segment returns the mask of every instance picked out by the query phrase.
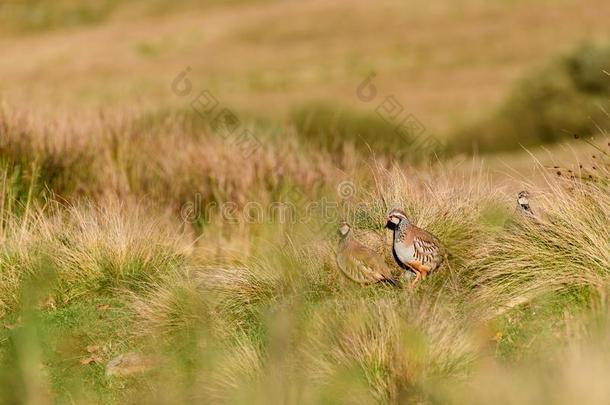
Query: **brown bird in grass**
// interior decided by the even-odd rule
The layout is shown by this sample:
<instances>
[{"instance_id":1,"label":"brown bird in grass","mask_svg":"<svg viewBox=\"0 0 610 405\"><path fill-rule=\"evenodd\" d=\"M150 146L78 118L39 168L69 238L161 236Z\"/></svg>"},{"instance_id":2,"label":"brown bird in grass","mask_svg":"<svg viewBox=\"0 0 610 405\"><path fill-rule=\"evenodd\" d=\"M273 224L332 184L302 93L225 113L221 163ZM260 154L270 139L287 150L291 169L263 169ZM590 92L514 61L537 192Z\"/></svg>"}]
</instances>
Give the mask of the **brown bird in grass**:
<instances>
[{"instance_id":1,"label":"brown bird in grass","mask_svg":"<svg viewBox=\"0 0 610 405\"><path fill-rule=\"evenodd\" d=\"M393 255L399 266L405 270L413 272L416 276L411 285L412 289L422 279L426 279L427 275L435 271L442 264L444 257L444 250L439 240L432 234L412 224L407 217L404 212L399 209L394 209L388 215L386 227L393 230Z\"/></svg>"},{"instance_id":2,"label":"brown bird in grass","mask_svg":"<svg viewBox=\"0 0 610 405\"><path fill-rule=\"evenodd\" d=\"M517 210L522 213L528 216L533 217L534 217L534 214L530 206L529 199L529 193L526 191L522 191L518 193L517 200Z\"/></svg>"},{"instance_id":3,"label":"brown bird in grass","mask_svg":"<svg viewBox=\"0 0 610 405\"><path fill-rule=\"evenodd\" d=\"M381 281L388 282L394 285L397 284L384 260L376 253L353 238L350 225L346 222L342 222L338 230L340 237L336 259L338 267L346 277L355 282L361 284L367 284L376 283Z\"/></svg>"}]
</instances>

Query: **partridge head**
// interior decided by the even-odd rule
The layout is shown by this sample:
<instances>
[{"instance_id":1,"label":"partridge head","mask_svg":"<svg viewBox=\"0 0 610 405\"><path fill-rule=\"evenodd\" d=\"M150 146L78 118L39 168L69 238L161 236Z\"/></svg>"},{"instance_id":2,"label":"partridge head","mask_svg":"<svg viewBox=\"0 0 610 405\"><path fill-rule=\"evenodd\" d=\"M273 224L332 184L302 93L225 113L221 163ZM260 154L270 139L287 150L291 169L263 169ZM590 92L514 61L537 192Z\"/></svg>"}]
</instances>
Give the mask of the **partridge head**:
<instances>
[{"instance_id":1,"label":"partridge head","mask_svg":"<svg viewBox=\"0 0 610 405\"><path fill-rule=\"evenodd\" d=\"M517 200L517 209L521 212L529 216L534 216L534 214L530 206L529 199L529 193L526 191L522 191L518 193Z\"/></svg>"},{"instance_id":2,"label":"partridge head","mask_svg":"<svg viewBox=\"0 0 610 405\"><path fill-rule=\"evenodd\" d=\"M395 208L388 213L386 228L394 230L401 225L405 226L410 225L410 221L406 215L402 210Z\"/></svg>"}]
</instances>

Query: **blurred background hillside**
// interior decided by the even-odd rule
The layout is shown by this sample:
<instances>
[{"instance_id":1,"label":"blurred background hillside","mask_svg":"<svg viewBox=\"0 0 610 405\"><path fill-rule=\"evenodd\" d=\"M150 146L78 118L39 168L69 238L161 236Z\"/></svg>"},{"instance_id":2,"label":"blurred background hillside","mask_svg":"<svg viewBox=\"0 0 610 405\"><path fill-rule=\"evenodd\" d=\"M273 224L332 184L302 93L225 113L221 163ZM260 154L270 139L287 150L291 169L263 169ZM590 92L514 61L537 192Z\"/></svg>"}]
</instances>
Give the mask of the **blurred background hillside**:
<instances>
[{"instance_id":1,"label":"blurred background hillside","mask_svg":"<svg viewBox=\"0 0 610 405\"><path fill-rule=\"evenodd\" d=\"M596 90L607 89L610 81L601 68L610 62L610 51L604 46L610 35L610 3L601 0L507 1L462 0L458 1L297 1L217 0L201 1L146 1L4 0L0 6L0 78L0 98L21 110L84 116L103 110L135 110L155 114L188 109L189 100L175 95L169 87L176 76L189 66L194 91L208 90L243 120L273 125L289 123L306 133L359 134L374 126L376 137L394 138L393 130L376 121L375 108L385 96L395 96L406 112L413 115L427 132L447 142L451 150L462 152L512 149L555 140L573 132L595 132L591 119L599 116L603 97L596 97ZM372 73L379 99L369 104L356 97L357 86ZM361 135L369 143L372 135Z\"/></svg>"}]
</instances>

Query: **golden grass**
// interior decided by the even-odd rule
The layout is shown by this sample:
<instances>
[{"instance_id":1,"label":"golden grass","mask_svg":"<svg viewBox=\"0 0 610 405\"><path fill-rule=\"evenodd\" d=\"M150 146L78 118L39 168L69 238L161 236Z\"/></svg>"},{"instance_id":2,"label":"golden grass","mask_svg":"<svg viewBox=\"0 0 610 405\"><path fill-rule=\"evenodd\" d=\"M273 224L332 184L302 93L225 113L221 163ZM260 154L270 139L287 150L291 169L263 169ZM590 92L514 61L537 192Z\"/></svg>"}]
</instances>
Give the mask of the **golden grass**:
<instances>
[{"instance_id":1,"label":"golden grass","mask_svg":"<svg viewBox=\"0 0 610 405\"><path fill-rule=\"evenodd\" d=\"M206 123L195 121L188 125L187 118L177 114L169 116L158 125L147 124L147 114L133 114L102 115L83 122L59 118L53 125L48 125L30 115L17 113L6 105L0 112L2 143L0 149L10 165L18 165L28 168L33 165L42 173L44 183L63 197L84 196L98 198L104 195L153 199L171 205L178 211L186 202L204 204L230 201L242 207L262 190L272 195L279 194L289 187L296 186L308 191L337 175L338 168L333 165L331 157L324 153L299 154L300 146L296 140L289 140L279 145L259 135L260 143L241 143L232 139L227 140L211 132ZM205 205L199 211L203 217Z\"/></svg>"},{"instance_id":2,"label":"golden grass","mask_svg":"<svg viewBox=\"0 0 610 405\"><path fill-rule=\"evenodd\" d=\"M484 286L481 290L481 298L494 305L516 303L520 304L548 291L571 291L584 287L595 290L606 287L610 260L610 234L608 229L610 206L607 184L583 183L579 181L548 178L550 191L538 199L537 217L533 219L524 217L509 225L507 231L487 244L474 265L476 273L475 283Z\"/></svg>"},{"instance_id":3,"label":"golden grass","mask_svg":"<svg viewBox=\"0 0 610 405\"><path fill-rule=\"evenodd\" d=\"M11 320L30 308L51 314L97 297L122 301L126 344L157 352L169 362L153 379L171 378L176 387L166 398L210 398L214 399L281 398L317 402L336 394L337 386L361 394L364 402L430 401L439 398L459 398L491 357L505 367L492 350L523 349L516 334L510 344L493 337L503 330L503 322L552 296L559 311L570 311L571 295L592 308L605 296L610 265L607 166L596 158L598 178L547 176L547 186L531 188L537 219L521 218L514 213L514 190L496 189L486 171L467 164L452 167L439 162L418 168L394 166L382 158L362 161L353 151L335 157L304 148L297 154L298 142L282 146L266 143L256 157L236 168L233 149L210 133L197 133L182 116L172 116L155 125L128 117L104 117L82 124L58 122L56 130L4 109L5 164L2 187L6 193L2 203L1 310ZM375 286L361 288L349 284L335 268L333 224L340 217L352 222L361 240L375 240L388 257L390 237L383 227L388 209L402 207L416 224L434 232L448 249L447 264L417 290ZM271 217L257 224L241 219L231 224L214 211L209 222L193 226L180 217L182 204L194 190L205 201L267 204L283 198L285 190L297 193L289 197L299 206L325 199L340 204L330 217L314 211L290 224ZM337 185L349 178L355 192L344 200L337 193ZM155 387L136 385L135 391L155 395ZM68 141L59 142L52 135L58 129ZM508 367L509 373L519 380L522 371ZM558 327L558 343L566 340L565 331ZM562 322L553 312L542 319ZM447 383L446 391L434 389ZM87 155L91 160L70 158Z\"/></svg>"},{"instance_id":4,"label":"golden grass","mask_svg":"<svg viewBox=\"0 0 610 405\"><path fill-rule=\"evenodd\" d=\"M0 398L10 400L127 403L225 402L242 403L470 403L607 402L609 326L607 300L610 259L610 198L607 160L600 155L566 168L564 155L557 156L563 176L541 175L544 183L512 178L502 189L479 160L434 162L418 167L393 164L387 156L364 156L351 144L335 155L306 144L288 128L261 130L261 147L249 158L189 110L189 100L171 94L170 82L187 65L192 66L195 91L208 88L246 123L250 113L281 120L296 101L329 97L366 110L353 93L365 74L375 69L381 94L394 94L434 132L498 99L513 79L561 48L583 39L607 36L606 3L597 0L586 7L573 0L563 0L552 8L546 1L487 4L480 0L407 3L389 0L378 3L315 0L310 2L230 3L161 18L151 14L135 19L126 7L96 25L0 40L4 103L0 111L0 326ZM335 267L334 222L343 218L353 224L357 238L381 251L392 265L385 216L390 208L402 207L417 225L430 230L445 244L449 255L442 269L415 289L351 285ZM205 211L207 204L234 203L240 210L252 201L264 206L287 200L298 205L295 223L268 214L262 221L228 220L219 210ZM146 374L123 379L104 376L104 366L113 356L129 349L155 354L160 366ZM538 218L520 218L514 210L514 197L526 183ZM331 216L304 210L308 203L325 201L338 204ZM80 364L89 346L100 346L98 362ZM342 198L336 187L347 180L354 188L354 195ZM432 91L431 83L442 83L445 91ZM550 36L549 24L563 28Z\"/></svg>"},{"instance_id":5,"label":"golden grass","mask_svg":"<svg viewBox=\"0 0 610 405\"><path fill-rule=\"evenodd\" d=\"M472 389L472 385L486 380L486 372L517 385L529 378L522 400L539 400L539 387L545 380L495 359L490 363L490 352L500 344L491 340L503 315L529 307L545 294L560 294L584 287L595 288L590 300L593 308L607 286L608 250L607 186L577 182L568 188L562 179L551 179L544 198L536 198L534 209L542 215L539 221L515 218L502 229L487 223L488 207L513 207L512 197L492 192L484 173L474 171L468 177L439 166L418 174L410 169L376 167L374 181L358 185L359 210L344 210L359 228L379 231L388 206L402 205L416 223L434 231L449 249L449 265L416 291L386 287L357 288L347 283L333 265L333 243L325 232L314 234L295 227L288 238L293 242L280 248L281 234L255 246L248 254L225 258L222 264L215 258L200 254L197 245L214 241L215 226L195 241L174 213L141 202L122 203L100 197L96 202L40 207L35 200L25 213L8 217L5 221L1 283L3 313L12 315L24 304L18 291L26 291L35 275L54 273L49 286L39 289L33 304L51 313L97 294L118 294L129 303L129 341L168 358L162 370L146 378L174 381L172 388L163 393L153 386L137 386L139 391L165 400L188 398L243 401L275 398L318 403L343 391L356 403L450 400L472 395L473 400L484 402L494 397L513 398L503 384L497 393ZM241 231L254 232L255 225L234 225L229 239L240 238ZM187 371L172 351L184 350L191 363ZM568 392L581 392L578 378L564 388ZM281 224L269 224L269 236L281 231ZM566 371L580 363L568 356ZM507 309L521 296L528 298ZM590 324L584 324L582 331L592 331ZM560 340L570 338L563 331Z\"/></svg>"}]
</instances>

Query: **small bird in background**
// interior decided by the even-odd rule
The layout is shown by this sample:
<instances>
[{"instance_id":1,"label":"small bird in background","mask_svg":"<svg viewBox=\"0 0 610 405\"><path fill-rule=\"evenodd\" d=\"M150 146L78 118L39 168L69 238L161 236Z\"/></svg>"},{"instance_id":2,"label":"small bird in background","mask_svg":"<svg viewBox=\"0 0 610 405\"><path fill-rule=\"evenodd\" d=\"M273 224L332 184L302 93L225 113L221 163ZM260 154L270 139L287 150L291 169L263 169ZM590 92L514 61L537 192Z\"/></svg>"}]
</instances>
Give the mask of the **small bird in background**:
<instances>
[{"instance_id":1,"label":"small bird in background","mask_svg":"<svg viewBox=\"0 0 610 405\"><path fill-rule=\"evenodd\" d=\"M393 209L388 215L386 227L393 230L393 254L394 258L400 267L411 272L415 273L415 279L410 283L413 289L421 279L426 279L427 275L435 271L442 264L444 257L444 250L439 240L432 234L412 224L402 210L398 209Z\"/></svg>"},{"instance_id":2,"label":"small bird in background","mask_svg":"<svg viewBox=\"0 0 610 405\"><path fill-rule=\"evenodd\" d=\"M396 281L393 277L391 271L379 255L353 238L352 234L351 227L347 222L342 222L338 230L340 237L336 259L338 267L346 277L355 282L361 284L370 284L382 281L397 285Z\"/></svg>"},{"instance_id":3,"label":"small bird in background","mask_svg":"<svg viewBox=\"0 0 610 405\"><path fill-rule=\"evenodd\" d=\"M529 199L529 193L526 191L522 191L518 193L517 200L517 210L522 213L533 218L534 214L530 206Z\"/></svg>"}]
</instances>

